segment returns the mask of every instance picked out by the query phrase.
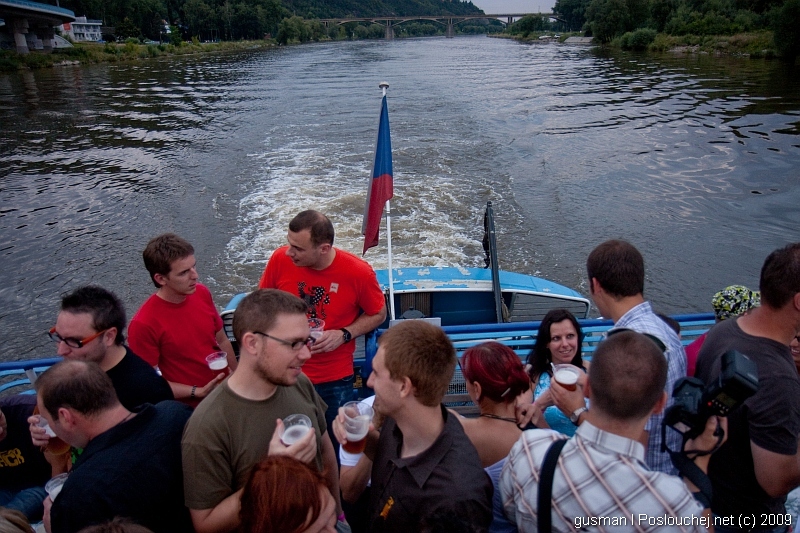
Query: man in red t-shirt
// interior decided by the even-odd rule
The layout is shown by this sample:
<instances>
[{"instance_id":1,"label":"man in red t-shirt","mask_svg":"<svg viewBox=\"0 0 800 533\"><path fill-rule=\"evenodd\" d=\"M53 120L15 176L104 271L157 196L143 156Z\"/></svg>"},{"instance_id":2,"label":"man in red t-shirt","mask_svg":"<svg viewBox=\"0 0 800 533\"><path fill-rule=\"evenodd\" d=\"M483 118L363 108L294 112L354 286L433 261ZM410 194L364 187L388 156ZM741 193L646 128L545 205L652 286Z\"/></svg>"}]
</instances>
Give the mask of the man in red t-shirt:
<instances>
[{"instance_id":1,"label":"man in red t-shirt","mask_svg":"<svg viewBox=\"0 0 800 533\"><path fill-rule=\"evenodd\" d=\"M353 254L333 247L334 229L330 220L323 214L314 210L300 212L290 223L287 238L289 244L278 249L273 253L261 277L258 288L276 288L300 297L309 306L308 317L323 319L325 323L323 335L312 345L312 358L304 364L303 371L311 380L319 394L328 406L326 417L329 432L339 406L353 399L353 355L355 347L354 339L378 327L386 319L386 302L374 271L370 265Z\"/></svg>"},{"instance_id":2,"label":"man in red t-shirt","mask_svg":"<svg viewBox=\"0 0 800 533\"><path fill-rule=\"evenodd\" d=\"M222 321L207 288L198 282L194 250L191 244L173 233L167 233L152 239L143 252L143 259L157 290L134 315L129 327L129 343L134 352L154 367L158 367L172 389L175 399L194 407L226 377L228 372L211 371L206 360L207 355L219 351L226 351L229 369L235 370L237 363L232 346L224 332Z\"/></svg>"}]
</instances>

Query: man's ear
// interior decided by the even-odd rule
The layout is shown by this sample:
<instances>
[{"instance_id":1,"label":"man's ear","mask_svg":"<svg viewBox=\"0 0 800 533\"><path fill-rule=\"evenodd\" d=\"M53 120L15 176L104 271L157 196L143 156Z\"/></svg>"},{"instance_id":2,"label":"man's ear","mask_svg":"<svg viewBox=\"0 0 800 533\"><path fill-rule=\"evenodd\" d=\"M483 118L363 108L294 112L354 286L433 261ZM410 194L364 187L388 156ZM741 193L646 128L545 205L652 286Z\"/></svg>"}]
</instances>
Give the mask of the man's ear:
<instances>
[{"instance_id":1,"label":"man's ear","mask_svg":"<svg viewBox=\"0 0 800 533\"><path fill-rule=\"evenodd\" d=\"M793 300L795 311L800 311L800 292L799 292L794 295Z\"/></svg>"},{"instance_id":2,"label":"man's ear","mask_svg":"<svg viewBox=\"0 0 800 533\"><path fill-rule=\"evenodd\" d=\"M164 274L157 273L153 275L153 277L154 281L163 287L167 282L167 278Z\"/></svg>"},{"instance_id":3,"label":"man's ear","mask_svg":"<svg viewBox=\"0 0 800 533\"><path fill-rule=\"evenodd\" d=\"M400 392L401 397L403 398L414 395L414 387L409 377L406 376L401 379Z\"/></svg>"},{"instance_id":4,"label":"man's ear","mask_svg":"<svg viewBox=\"0 0 800 533\"><path fill-rule=\"evenodd\" d=\"M655 415L656 414L660 414L665 408L669 398L667 392L663 391L661 396L654 406L652 410L651 409L651 414Z\"/></svg>"},{"instance_id":5,"label":"man's ear","mask_svg":"<svg viewBox=\"0 0 800 533\"><path fill-rule=\"evenodd\" d=\"M321 254L327 254L331 252L332 246L330 243L325 243L321 245L320 244L319 249Z\"/></svg>"},{"instance_id":6,"label":"man's ear","mask_svg":"<svg viewBox=\"0 0 800 533\"><path fill-rule=\"evenodd\" d=\"M116 327L111 327L103 334L102 338L102 342L107 346L114 346L115 342L118 331Z\"/></svg>"},{"instance_id":7,"label":"man's ear","mask_svg":"<svg viewBox=\"0 0 800 533\"><path fill-rule=\"evenodd\" d=\"M250 331L244 333L242 337L242 341L240 346L250 353L257 353L258 350L257 345L259 341L260 336Z\"/></svg>"},{"instance_id":8,"label":"man's ear","mask_svg":"<svg viewBox=\"0 0 800 533\"><path fill-rule=\"evenodd\" d=\"M64 407L59 407L57 412L59 423L68 428L73 427L77 423L76 417L74 412L68 408Z\"/></svg>"}]
</instances>

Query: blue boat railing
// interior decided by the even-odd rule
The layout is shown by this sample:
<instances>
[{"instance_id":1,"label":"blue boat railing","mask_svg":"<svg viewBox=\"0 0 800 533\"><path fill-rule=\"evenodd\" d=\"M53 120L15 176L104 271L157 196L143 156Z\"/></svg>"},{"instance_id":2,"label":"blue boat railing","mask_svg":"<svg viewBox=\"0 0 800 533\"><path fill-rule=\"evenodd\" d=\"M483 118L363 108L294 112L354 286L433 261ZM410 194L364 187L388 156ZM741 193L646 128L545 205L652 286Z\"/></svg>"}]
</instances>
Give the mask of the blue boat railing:
<instances>
[{"instance_id":1,"label":"blue boat railing","mask_svg":"<svg viewBox=\"0 0 800 533\"><path fill-rule=\"evenodd\" d=\"M494 340L510 346L524 361L533 347L541 322L527 322L471 325L467 326L448 326L442 327L453 342L459 357L468 348L487 341ZM40 373L61 360L60 356L50 358L0 363L0 395L9 392L32 393L32 384ZM689 344L710 329L715 322L713 313L673 315L681 326L681 339L684 346ZM600 319L579 319L584 335L581 351L589 361L597 345L613 325L612 320ZM356 355L355 364L361 379L357 383L366 383L372 368L372 360L377 352L379 336L386 330L378 329L365 335L363 354ZM458 367L452 380L448 395L465 394L464 380ZM233 310L222 312L226 332L232 339L231 329Z\"/></svg>"},{"instance_id":2,"label":"blue boat railing","mask_svg":"<svg viewBox=\"0 0 800 533\"><path fill-rule=\"evenodd\" d=\"M448 335L454 344L459 358L467 348L489 341L498 341L512 348L524 362L534 345L541 321L461 326L446 326L442 328ZM677 315L673 316L681 326L681 342L686 346L705 333L715 324L714 313ZM579 319L584 336L582 344L582 353L584 358L591 361L591 356L597 346L605 337L606 332L613 326L613 321L605 319ZM356 361L362 380L366 381L372 369L372 362L378 347L378 339L386 329L378 329L366 335L364 361ZM444 402L450 406L461 403L465 398L468 402L464 378L457 366Z\"/></svg>"},{"instance_id":3,"label":"blue boat railing","mask_svg":"<svg viewBox=\"0 0 800 533\"><path fill-rule=\"evenodd\" d=\"M61 356L52 358L7 362L0 363L0 395L7 391L21 393L33 393L32 386L38 375L51 366L62 360Z\"/></svg>"}]
</instances>

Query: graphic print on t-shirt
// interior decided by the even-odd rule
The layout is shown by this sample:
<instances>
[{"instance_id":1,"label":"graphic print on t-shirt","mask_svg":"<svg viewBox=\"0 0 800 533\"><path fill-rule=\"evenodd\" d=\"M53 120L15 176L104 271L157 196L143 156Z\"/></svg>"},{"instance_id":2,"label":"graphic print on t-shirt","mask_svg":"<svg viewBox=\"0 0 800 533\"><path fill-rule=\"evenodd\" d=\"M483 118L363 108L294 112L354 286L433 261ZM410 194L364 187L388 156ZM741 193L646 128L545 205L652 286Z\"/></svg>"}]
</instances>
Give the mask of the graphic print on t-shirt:
<instances>
[{"instance_id":1,"label":"graphic print on t-shirt","mask_svg":"<svg viewBox=\"0 0 800 533\"><path fill-rule=\"evenodd\" d=\"M330 295L325 290L324 286L312 286L307 289L305 280L298 282L298 296L305 302L309 309L309 318L316 318L327 319L327 314L325 310L325 305L330 304Z\"/></svg>"}]
</instances>

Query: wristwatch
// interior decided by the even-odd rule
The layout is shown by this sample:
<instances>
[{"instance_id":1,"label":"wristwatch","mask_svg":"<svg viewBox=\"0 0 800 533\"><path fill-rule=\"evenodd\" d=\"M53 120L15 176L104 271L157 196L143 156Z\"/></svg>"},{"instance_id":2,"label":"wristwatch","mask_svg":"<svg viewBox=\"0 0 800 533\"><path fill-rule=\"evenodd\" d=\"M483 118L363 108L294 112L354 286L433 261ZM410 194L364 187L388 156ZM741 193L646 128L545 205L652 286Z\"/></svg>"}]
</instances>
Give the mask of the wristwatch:
<instances>
[{"instance_id":1,"label":"wristwatch","mask_svg":"<svg viewBox=\"0 0 800 533\"><path fill-rule=\"evenodd\" d=\"M340 328L340 329L343 333L343 340L345 344L350 342L352 339L352 335L348 330L344 328Z\"/></svg>"},{"instance_id":2,"label":"wristwatch","mask_svg":"<svg viewBox=\"0 0 800 533\"><path fill-rule=\"evenodd\" d=\"M588 411L588 407L582 406L574 411L569 417L569 419L573 424L577 426L579 422L579 418L581 414L587 411Z\"/></svg>"}]
</instances>

